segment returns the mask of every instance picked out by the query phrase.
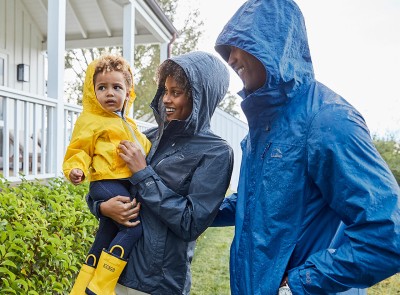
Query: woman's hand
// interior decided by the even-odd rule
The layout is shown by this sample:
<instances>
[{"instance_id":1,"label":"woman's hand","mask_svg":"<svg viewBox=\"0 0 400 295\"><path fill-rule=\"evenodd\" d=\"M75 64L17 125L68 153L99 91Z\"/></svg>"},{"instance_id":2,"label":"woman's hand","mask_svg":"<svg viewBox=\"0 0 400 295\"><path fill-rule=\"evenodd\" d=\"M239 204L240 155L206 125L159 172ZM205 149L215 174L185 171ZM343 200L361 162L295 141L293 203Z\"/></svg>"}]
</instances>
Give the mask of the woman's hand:
<instances>
[{"instance_id":1,"label":"woman's hand","mask_svg":"<svg viewBox=\"0 0 400 295\"><path fill-rule=\"evenodd\" d=\"M140 203L137 203L135 198L131 202L129 197L120 196L116 196L100 204L100 213L104 216L108 217L112 219L118 223L124 225L128 227L134 227L141 222L138 220L134 222L129 221L136 218L139 216L140 207Z\"/></svg>"},{"instance_id":2,"label":"woman's hand","mask_svg":"<svg viewBox=\"0 0 400 295\"><path fill-rule=\"evenodd\" d=\"M131 171L133 174L145 168L147 165L145 157L142 153L142 152L138 145L134 143L129 141L124 140L122 141L121 141L118 147L120 150L120 156L126 163L128 167Z\"/></svg>"}]
</instances>

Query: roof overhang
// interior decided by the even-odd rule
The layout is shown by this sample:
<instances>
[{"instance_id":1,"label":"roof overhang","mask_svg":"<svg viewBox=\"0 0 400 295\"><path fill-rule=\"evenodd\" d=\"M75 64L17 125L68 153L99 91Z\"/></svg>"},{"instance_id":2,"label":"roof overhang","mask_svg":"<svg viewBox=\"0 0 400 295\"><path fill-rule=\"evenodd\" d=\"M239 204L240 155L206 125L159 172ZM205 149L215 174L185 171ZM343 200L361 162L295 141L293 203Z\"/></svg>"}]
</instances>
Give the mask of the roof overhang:
<instances>
[{"instance_id":1,"label":"roof overhang","mask_svg":"<svg viewBox=\"0 0 400 295\"><path fill-rule=\"evenodd\" d=\"M177 32L173 25L168 19L154 0L84 0L66 0L66 30L65 39L66 49L79 48L85 48L116 46L122 46L123 43L124 5L134 5L134 39L134 44L153 44L168 43ZM37 26L41 35L43 43L43 49L47 49L47 31L48 0L21 0L26 9Z\"/></svg>"}]
</instances>

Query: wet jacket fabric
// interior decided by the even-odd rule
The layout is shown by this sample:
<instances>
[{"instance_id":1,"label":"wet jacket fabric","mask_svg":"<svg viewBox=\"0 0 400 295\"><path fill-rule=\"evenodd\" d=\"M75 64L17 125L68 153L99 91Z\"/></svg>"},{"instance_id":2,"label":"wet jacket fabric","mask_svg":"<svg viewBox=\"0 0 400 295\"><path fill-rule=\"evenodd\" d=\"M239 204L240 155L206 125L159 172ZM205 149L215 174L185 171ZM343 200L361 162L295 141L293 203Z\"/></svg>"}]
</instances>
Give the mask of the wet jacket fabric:
<instances>
[{"instance_id":1,"label":"wet jacket fabric","mask_svg":"<svg viewBox=\"0 0 400 295\"><path fill-rule=\"evenodd\" d=\"M213 225L235 225L235 236L231 247L230 266L231 292L238 295L255 294L276 295L283 276L286 271L293 294L335 294L352 288L365 288L400 271L400 230L399 187L388 167L375 148L364 120L360 113L343 98L319 82L315 80L304 21L299 8L290 0L250 0L243 5L225 26L216 42L216 49L226 61L229 56L230 46L235 46L251 54L261 61L267 72L266 83L253 93L241 92L243 99L241 106L248 120L249 132L241 144L243 153L238 192L225 200Z\"/></svg>"},{"instance_id":2,"label":"wet jacket fabric","mask_svg":"<svg viewBox=\"0 0 400 295\"><path fill-rule=\"evenodd\" d=\"M63 167L64 176L68 178L72 169L77 168L81 169L89 181L93 181L105 179L117 179L130 177L132 173L119 155L118 146L121 140L126 140L134 142L142 146L144 153L148 154L151 144L144 134L139 131L136 124L133 119L129 118L126 113L131 107L136 96L132 88L130 95L130 99L125 105L121 116L102 107L96 97L93 81L97 60L94 60L87 68L83 91L83 100L82 98L83 110L75 124L71 139L64 158Z\"/></svg>"},{"instance_id":3,"label":"wet jacket fabric","mask_svg":"<svg viewBox=\"0 0 400 295\"><path fill-rule=\"evenodd\" d=\"M159 88L151 105L159 127L145 132L153 144L147 159L149 166L133 175L130 179L134 189L132 192L142 204L140 212L141 223L143 228L143 236L134 247L119 283L130 288L152 294L189 294L191 283L190 267L195 247L195 241L212 222L224 197L229 184L233 166L233 151L226 141L215 135L210 129L210 121L215 109L226 93L229 81L228 69L216 56L201 52L194 52L171 58L183 68L190 82L193 99L193 111L186 121L172 120L169 124L165 123L165 108L162 102L164 87ZM96 211L96 205L92 203L92 210Z\"/></svg>"}]
</instances>

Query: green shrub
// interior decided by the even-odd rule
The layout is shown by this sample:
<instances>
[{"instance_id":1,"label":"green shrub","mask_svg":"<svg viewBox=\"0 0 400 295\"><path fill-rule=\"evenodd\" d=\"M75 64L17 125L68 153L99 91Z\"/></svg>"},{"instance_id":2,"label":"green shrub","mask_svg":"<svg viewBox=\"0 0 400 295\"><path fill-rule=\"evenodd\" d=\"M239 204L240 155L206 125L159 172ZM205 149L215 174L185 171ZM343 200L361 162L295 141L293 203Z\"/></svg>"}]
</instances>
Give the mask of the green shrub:
<instances>
[{"instance_id":1,"label":"green shrub","mask_svg":"<svg viewBox=\"0 0 400 295\"><path fill-rule=\"evenodd\" d=\"M0 286L1 294L67 294L94 239L94 233L97 226L97 221L87 208L85 197L88 187L87 185L75 186L59 178L45 183L38 181L24 181L13 187L4 178L0 178Z\"/></svg>"},{"instance_id":2,"label":"green shrub","mask_svg":"<svg viewBox=\"0 0 400 295\"><path fill-rule=\"evenodd\" d=\"M98 224L97 220L89 212L84 198L88 189L87 185L74 186L62 179L54 179L45 184L38 181L24 181L15 187L0 177L0 294L47 294L67 294L71 288L77 274L94 239L94 234ZM223 228L209 228L198 240L192 266L193 274L193 295L230 294L229 285L229 248L233 235L233 226ZM400 286L400 273L368 289L368 294L384 295L399 294Z\"/></svg>"}]
</instances>

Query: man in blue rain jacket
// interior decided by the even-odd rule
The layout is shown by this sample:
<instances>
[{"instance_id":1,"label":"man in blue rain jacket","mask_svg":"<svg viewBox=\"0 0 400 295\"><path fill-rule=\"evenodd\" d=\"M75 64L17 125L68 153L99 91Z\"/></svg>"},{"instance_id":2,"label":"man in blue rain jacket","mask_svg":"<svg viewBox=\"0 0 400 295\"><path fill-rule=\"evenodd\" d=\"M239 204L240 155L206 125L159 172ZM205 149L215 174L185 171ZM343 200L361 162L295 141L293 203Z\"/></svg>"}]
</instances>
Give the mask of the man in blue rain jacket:
<instances>
[{"instance_id":1,"label":"man in blue rain jacket","mask_svg":"<svg viewBox=\"0 0 400 295\"><path fill-rule=\"evenodd\" d=\"M242 142L243 153L238 192L225 200L213 225L235 225L235 235L231 248L230 273L232 294L244 295L249 294L276 295L280 286L287 283L293 294L336 294L354 288L366 288L400 271L400 194L399 187L387 165L382 159L374 146L364 119L356 109L340 96L319 82L315 80L303 17L297 5L291 0L250 0L243 4L223 29L216 42L216 49L241 78L244 84L241 106L249 124L249 133Z\"/></svg>"}]
</instances>

